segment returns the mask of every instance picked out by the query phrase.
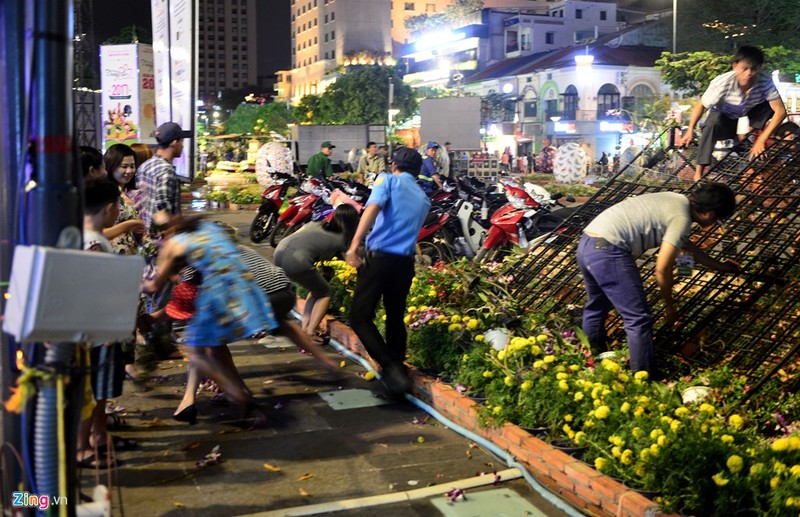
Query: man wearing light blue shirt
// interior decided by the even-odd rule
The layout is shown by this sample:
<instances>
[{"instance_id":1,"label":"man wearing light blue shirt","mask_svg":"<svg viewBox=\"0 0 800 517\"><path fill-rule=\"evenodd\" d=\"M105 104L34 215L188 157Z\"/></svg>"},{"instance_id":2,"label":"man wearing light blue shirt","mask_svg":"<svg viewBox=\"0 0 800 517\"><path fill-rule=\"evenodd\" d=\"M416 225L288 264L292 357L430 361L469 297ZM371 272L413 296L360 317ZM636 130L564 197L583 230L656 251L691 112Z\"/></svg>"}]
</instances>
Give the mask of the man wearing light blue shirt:
<instances>
[{"instance_id":1,"label":"man wearing light blue shirt","mask_svg":"<svg viewBox=\"0 0 800 517\"><path fill-rule=\"evenodd\" d=\"M406 307L406 300L414 275L414 259L417 237L430 208L430 200L416 183L422 164L422 159L418 152L409 148L400 148L393 154L392 173L381 173L376 180L350 247L346 254L346 262L359 270L350 316L350 324L369 354L381 367L381 379L388 397L398 398L411 389L405 363L407 329L403 320ZM376 308L382 298L386 314L386 339L382 337L374 321ZM359 245L366 235L366 251L363 259L359 254Z\"/></svg>"}]
</instances>

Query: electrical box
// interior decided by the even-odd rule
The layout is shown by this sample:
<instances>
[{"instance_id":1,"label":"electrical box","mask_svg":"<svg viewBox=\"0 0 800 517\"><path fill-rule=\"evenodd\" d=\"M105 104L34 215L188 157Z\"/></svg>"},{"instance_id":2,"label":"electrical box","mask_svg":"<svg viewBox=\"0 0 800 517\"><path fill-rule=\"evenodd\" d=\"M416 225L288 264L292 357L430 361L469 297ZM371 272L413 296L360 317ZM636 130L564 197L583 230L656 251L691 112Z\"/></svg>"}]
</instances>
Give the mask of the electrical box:
<instances>
[{"instance_id":1,"label":"electrical box","mask_svg":"<svg viewBox=\"0 0 800 517\"><path fill-rule=\"evenodd\" d=\"M5 332L14 336L18 342L64 341L71 342L98 342L131 338L135 327L144 265L143 257L35 246L15 246L3 327Z\"/></svg>"}]
</instances>

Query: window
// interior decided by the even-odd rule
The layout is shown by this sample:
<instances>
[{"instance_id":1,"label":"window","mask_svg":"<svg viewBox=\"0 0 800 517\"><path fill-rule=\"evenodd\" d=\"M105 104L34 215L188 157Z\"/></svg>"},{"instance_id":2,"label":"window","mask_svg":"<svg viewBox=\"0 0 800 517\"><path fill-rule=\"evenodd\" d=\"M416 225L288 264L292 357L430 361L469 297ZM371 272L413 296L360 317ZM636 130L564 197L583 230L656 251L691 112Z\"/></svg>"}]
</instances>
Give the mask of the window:
<instances>
[{"instance_id":1,"label":"window","mask_svg":"<svg viewBox=\"0 0 800 517\"><path fill-rule=\"evenodd\" d=\"M318 38L316 35L314 38L314 44L316 45L318 42Z\"/></svg>"},{"instance_id":2,"label":"window","mask_svg":"<svg viewBox=\"0 0 800 517\"><path fill-rule=\"evenodd\" d=\"M237 80L239 76L238 72L233 72L232 74L233 78L237 78Z\"/></svg>"},{"instance_id":3,"label":"window","mask_svg":"<svg viewBox=\"0 0 800 517\"><path fill-rule=\"evenodd\" d=\"M221 78L225 78L226 73L222 71L220 72L218 72L218 77Z\"/></svg>"},{"instance_id":4,"label":"window","mask_svg":"<svg viewBox=\"0 0 800 517\"><path fill-rule=\"evenodd\" d=\"M313 24L316 28L318 20L316 17L313 21Z\"/></svg>"},{"instance_id":5,"label":"window","mask_svg":"<svg viewBox=\"0 0 800 517\"><path fill-rule=\"evenodd\" d=\"M583 9L576 9L575 14L576 19L582 19L583 17Z\"/></svg>"},{"instance_id":6,"label":"window","mask_svg":"<svg viewBox=\"0 0 800 517\"><path fill-rule=\"evenodd\" d=\"M331 58L334 59L335 59L335 50L331 51Z\"/></svg>"},{"instance_id":7,"label":"window","mask_svg":"<svg viewBox=\"0 0 800 517\"><path fill-rule=\"evenodd\" d=\"M545 43L550 45L554 44L555 36L555 32L546 32L545 35Z\"/></svg>"},{"instance_id":8,"label":"window","mask_svg":"<svg viewBox=\"0 0 800 517\"><path fill-rule=\"evenodd\" d=\"M238 69L239 67L239 65L237 64L233 64L232 67L234 69Z\"/></svg>"},{"instance_id":9,"label":"window","mask_svg":"<svg viewBox=\"0 0 800 517\"><path fill-rule=\"evenodd\" d=\"M324 40L327 44L329 37L329 36L326 32L324 39Z\"/></svg>"},{"instance_id":10,"label":"window","mask_svg":"<svg viewBox=\"0 0 800 517\"><path fill-rule=\"evenodd\" d=\"M233 82L233 87L239 87L239 83L240 82L237 81Z\"/></svg>"},{"instance_id":11,"label":"window","mask_svg":"<svg viewBox=\"0 0 800 517\"><path fill-rule=\"evenodd\" d=\"M415 9L414 3L412 2L405 2L404 10L409 11L414 11Z\"/></svg>"},{"instance_id":12,"label":"window","mask_svg":"<svg viewBox=\"0 0 800 517\"><path fill-rule=\"evenodd\" d=\"M328 15L326 14L324 18L324 23L328 23L329 19Z\"/></svg>"},{"instance_id":13,"label":"window","mask_svg":"<svg viewBox=\"0 0 800 517\"><path fill-rule=\"evenodd\" d=\"M331 12L330 15L330 17L331 21L335 20L335 12Z\"/></svg>"},{"instance_id":14,"label":"window","mask_svg":"<svg viewBox=\"0 0 800 517\"><path fill-rule=\"evenodd\" d=\"M324 55L325 59L328 59L329 57L329 53L326 51Z\"/></svg>"},{"instance_id":15,"label":"window","mask_svg":"<svg viewBox=\"0 0 800 517\"><path fill-rule=\"evenodd\" d=\"M563 95L563 117L567 120L576 120L576 117L578 105L578 91L574 85L569 85L566 89Z\"/></svg>"},{"instance_id":16,"label":"window","mask_svg":"<svg viewBox=\"0 0 800 517\"><path fill-rule=\"evenodd\" d=\"M534 118L537 116L538 106L538 102L535 100L531 101L525 101L523 104L523 117L528 118Z\"/></svg>"},{"instance_id":17,"label":"window","mask_svg":"<svg viewBox=\"0 0 800 517\"><path fill-rule=\"evenodd\" d=\"M512 31L506 31L506 39L505 52L508 53L520 51L519 50L518 32L516 30Z\"/></svg>"},{"instance_id":18,"label":"window","mask_svg":"<svg viewBox=\"0 0 800 517\"><path fill-rule=\"evenodd\" d=\"M334 40L335 38L335 30L333 31L331 31L331 40Z\"/></svg>"},{"instance_id":19,"label":"window","mask_svg":"<svg viewBox=\"0 0 800 517\"><path fill-rule=\"evenodd\" d=\"M615 85L606 82L598 91L597 98L597 118L600 120L615 116L612 112L613 112L621 107L620 102L620 95L619 91Z\"/></svg>"},{"instance_id":20,"label":"window","mask_svg":"<svg viewBox=\"0 0 800 517\"><path fill-rule=\"evenodd\" d=\"M247 73L243 73L242 75L242 79L244 79L246 81L248 79L248 75Z\"/></svg>"},{"instance_id":21,"label":"window","mask_svg":"<svg viewBox=\"0 0 800 517\"><path fill-rule=\"evenodd\" d=\"M599 16L601 21L606 21L607 19L607 11L600 11L600 15Z\"/></svg>"}]
</instances>

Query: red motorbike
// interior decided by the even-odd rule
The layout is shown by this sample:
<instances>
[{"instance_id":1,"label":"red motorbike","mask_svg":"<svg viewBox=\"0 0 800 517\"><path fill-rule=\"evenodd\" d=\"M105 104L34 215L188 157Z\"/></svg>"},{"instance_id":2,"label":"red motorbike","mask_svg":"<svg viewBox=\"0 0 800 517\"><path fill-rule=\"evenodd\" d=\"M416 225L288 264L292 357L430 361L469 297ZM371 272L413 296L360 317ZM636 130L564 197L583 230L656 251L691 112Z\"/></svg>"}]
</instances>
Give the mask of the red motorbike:
<instances>
[{"instance_id":1,"label":"red motorbike","mask_svg":"<svg viewBox=\"0 0 800 517\"><path fill-rule=\"evenodd\" d=\"M321 184L317 179L312 178L305 181L300 188L302 192L290 200L287 207L279 214L276 222L269 236L269 242L272 247L276 247L279 242L285 237L300 229L303 225L311 219L315 207L321 200L325 194Z\"/></svg>"},{"instance_id":2,"label":"red motorbike","mask_svg":"<svg viewBox=\"0 0 800 517\"><path fill-rule=\"evenodd\" d=\"M554 206L564 207L559 201L561 194L548 195L537 200L524 189L507 183L505 189L509 202L494 213L490 219L491 226L474 260L479 263L488 258L497 258L501 253L508 252L512 245L517 245L521 248L526 249L534 242L536 243L558 227L575 210L564 208L552 212ZM567 197L567 201L573 201L572 197Z\"/></svg>"},{"instance_id":3,"label":"red motorbike","mask_svg":"<svg viewBox=\"0 0 800 517\"><path fill-rule=\"evenodd\" d=\"M416 259L418 263L425 265L432 265L448 257L448 251L446 238L444 229L450 217L446 209L440 207L432 206L418 235L416 248L417 252Z\"/></svg>"},{"instance_id":4,"label":"red motorbike","mask_svg":"<svg viewBox=\"0 0 800 517\"><path fill-rule=\"evenodd\" d=\"M273 179L273 184L267 187L262 194L262 202L252 223L250 229L250 240L255 243L260 243L270 234L276 223L287 192L290 186L297 186L297 179L292 175L280 172L275 172L270 175Z\"/></svg>"}]
</instances>

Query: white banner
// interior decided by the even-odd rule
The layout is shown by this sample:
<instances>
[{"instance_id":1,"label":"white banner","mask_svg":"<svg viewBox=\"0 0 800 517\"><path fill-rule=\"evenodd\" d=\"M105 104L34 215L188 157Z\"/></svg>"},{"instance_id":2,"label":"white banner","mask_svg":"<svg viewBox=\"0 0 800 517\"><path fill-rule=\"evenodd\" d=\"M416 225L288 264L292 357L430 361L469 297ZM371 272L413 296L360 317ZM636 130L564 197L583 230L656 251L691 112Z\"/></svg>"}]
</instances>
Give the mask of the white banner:
<instances>
[{"instance_id":1,"label":"white banner","mask_svg":"<svg viewBox=\"0 0 800 517\"><path fill-rule=\"evenodd\" d=\"M140 135L139 82L137 59L137 44L129 44L125 45L102 45L100 51L101 73L101 108L103 116L103 150L117 143L131 144L139 141Z\"/></svg>"}]
</instances>

